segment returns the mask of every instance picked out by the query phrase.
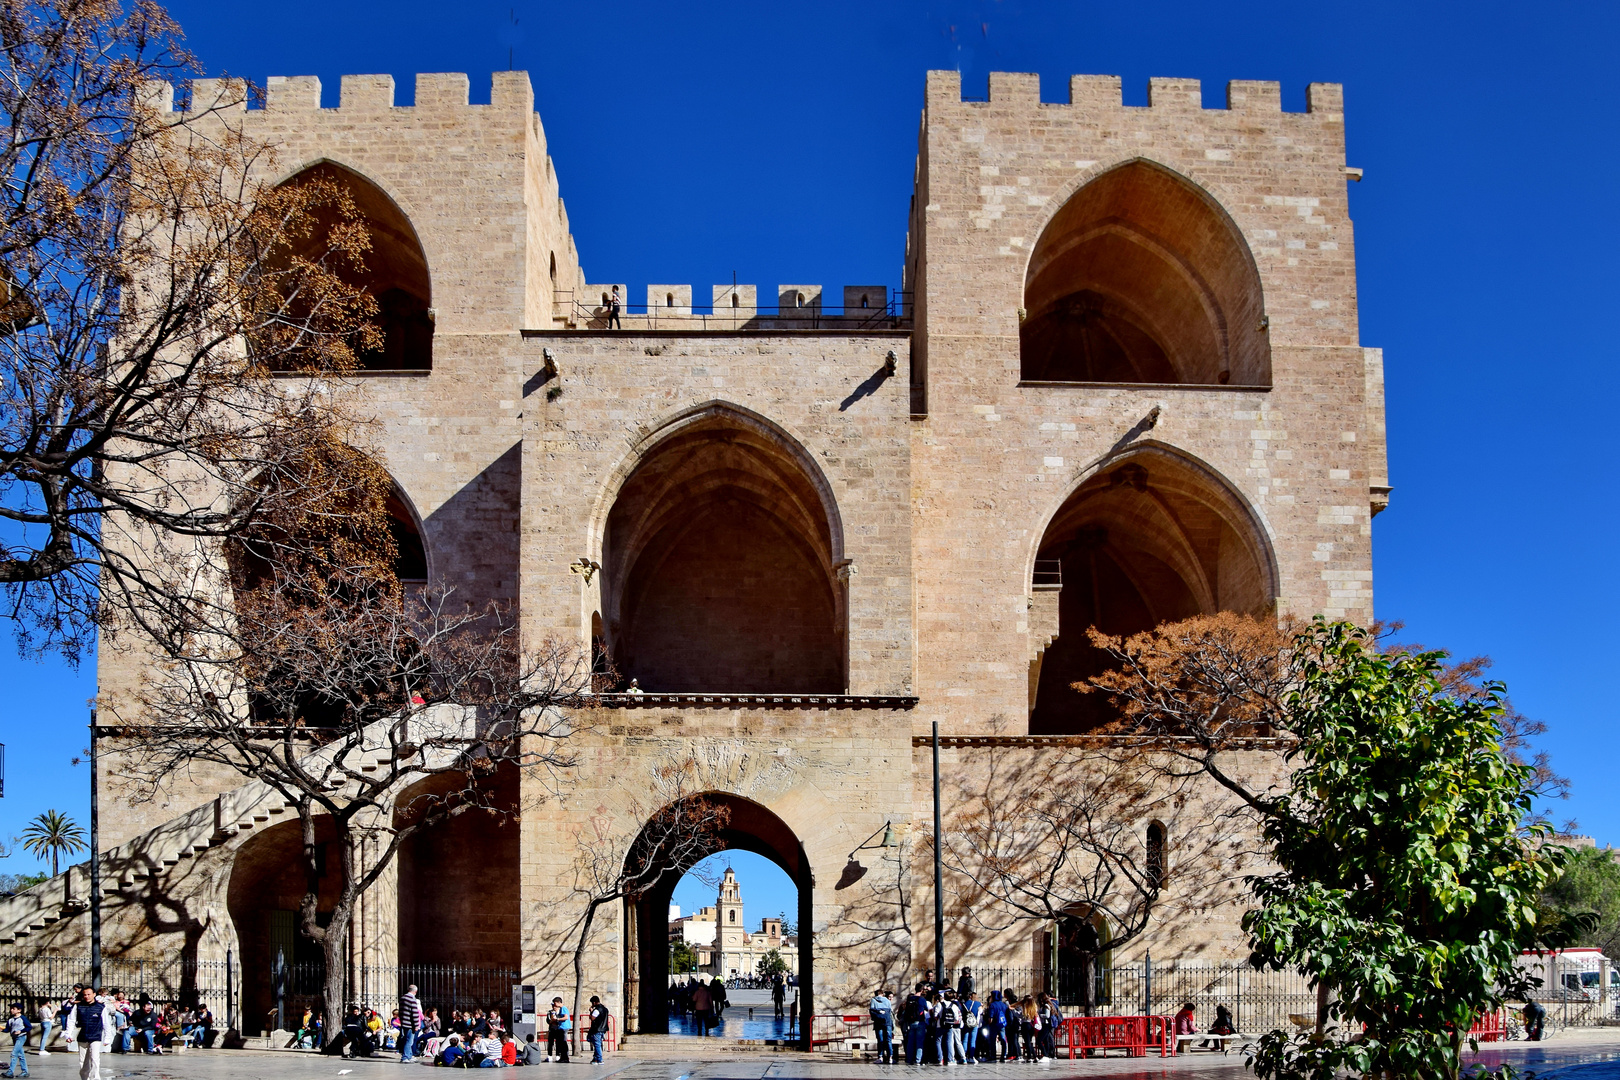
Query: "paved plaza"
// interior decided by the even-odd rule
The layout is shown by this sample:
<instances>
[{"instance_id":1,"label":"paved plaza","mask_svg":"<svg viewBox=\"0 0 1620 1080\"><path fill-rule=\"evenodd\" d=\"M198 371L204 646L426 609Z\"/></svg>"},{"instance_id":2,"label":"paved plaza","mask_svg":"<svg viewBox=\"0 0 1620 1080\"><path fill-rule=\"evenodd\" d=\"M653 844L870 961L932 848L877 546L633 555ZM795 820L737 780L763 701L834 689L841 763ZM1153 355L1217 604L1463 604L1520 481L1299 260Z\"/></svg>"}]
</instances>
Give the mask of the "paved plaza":
<instances>
[{"instance_id":1,"label":"paved plaza","mask_svg":"<svg viewBox=\"0 0 1620 1080\"><path fill-rule=\"evenodd\" d=\"M852 1080L880 1076L932 1075L939 1067L878 1066L828 1054L744 1052L716 1053L718 1060L642 1058L630 1049L597 1066L582 1063L529 1066L525 1080L608 1080ZM416 1075L417 1066L404 1067L393 1057L354 1061L295 1052L242 1050L238 1051L196 1051L165 1056L109 1055L103 1058L102 1080L136 1077L158 1080L303 1080L348 1076L355 1080ZM1237 1080L1249 1076L1240 1054L1194 1053L1166 1059L1113 1057L1054 1062L1040 1065L955 1066L947 1073L996 1080L1099 1076L1132 1080ZM1580 1080L1609 1080L1620 1068L1620 1028L1569 1030L1542 1044L1514 1042L1486 1046L1467 1060L1491 1066L1505 1061L1541 1073L1572 1066L1595 1066L1579 1071ZM77 1075L78 1056L54 1052L44 1061L30 1056L31 1075L39 1080L69 1080ZM502 1076L516 1070L490 1070Z\"/></svg>"}]
</instances>

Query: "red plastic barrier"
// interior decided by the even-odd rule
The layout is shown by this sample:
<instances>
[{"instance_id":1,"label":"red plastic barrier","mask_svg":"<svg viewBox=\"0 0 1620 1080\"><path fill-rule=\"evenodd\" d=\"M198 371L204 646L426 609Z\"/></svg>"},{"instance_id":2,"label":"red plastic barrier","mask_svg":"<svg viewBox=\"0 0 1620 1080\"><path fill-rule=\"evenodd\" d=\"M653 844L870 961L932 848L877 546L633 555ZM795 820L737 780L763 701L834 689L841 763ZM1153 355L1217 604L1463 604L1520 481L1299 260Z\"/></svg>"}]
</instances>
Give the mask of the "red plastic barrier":
<instances>
[{"instance_id":1,"label":"red plastic barrier","mask_svg":"<svg viewBox=\"0 0 1620 1080\"><path fill-rule=\"evenodd\" d=\"M1491 1012L1481 1014L1468 1032L1468 1037L1483 1042L1502 1041L1505 1037L1505 1015L1503 1010L1499 1009Z\"/></svg>"},{"instance_id":2,"label":"red plastic barrier","mask_svg":"<svg viewBox=\"0 0 1620 1080\"><path fill-rule=\"evenodd\" d=\"M1089 1057L1093 1051L1102 1052L1112 1049L1124 1049L1130 1057L1145 1056L1149 1048L1158 1048L1162 1057L1174 1054L1175 1045L1170 1018L1162 1016L1122 1016L1118 1017L1070 1017L1063 1022L1063 1034L1068 1046L1070 1060L1074 1059L1077 1050Z\"/></svg>"}]
</instances>

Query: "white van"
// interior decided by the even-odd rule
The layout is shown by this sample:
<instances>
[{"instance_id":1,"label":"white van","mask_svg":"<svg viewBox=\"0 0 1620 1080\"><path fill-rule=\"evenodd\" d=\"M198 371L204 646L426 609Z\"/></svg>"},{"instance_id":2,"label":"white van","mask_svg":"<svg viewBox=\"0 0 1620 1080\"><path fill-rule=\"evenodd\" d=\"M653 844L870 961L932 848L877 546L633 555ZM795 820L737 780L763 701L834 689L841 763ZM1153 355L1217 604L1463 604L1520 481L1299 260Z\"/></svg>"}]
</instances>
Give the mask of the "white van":
<instances>
[{"instance_id":1,"label":"white van","mask_svg":"<svg viewBox=\"0 0 1620 1080\"><path fill-rule=\"evenodd\" d=\"M1541 981L1540 989L1531 991L1531 995L1544 1002L1577 1002L1607 1005L1606 1012L1620 1008L1620 963L1612 961L1597 947L1545 951L1525 950L1515 964L1520 970Z\"/></svg>"}]
</instances>

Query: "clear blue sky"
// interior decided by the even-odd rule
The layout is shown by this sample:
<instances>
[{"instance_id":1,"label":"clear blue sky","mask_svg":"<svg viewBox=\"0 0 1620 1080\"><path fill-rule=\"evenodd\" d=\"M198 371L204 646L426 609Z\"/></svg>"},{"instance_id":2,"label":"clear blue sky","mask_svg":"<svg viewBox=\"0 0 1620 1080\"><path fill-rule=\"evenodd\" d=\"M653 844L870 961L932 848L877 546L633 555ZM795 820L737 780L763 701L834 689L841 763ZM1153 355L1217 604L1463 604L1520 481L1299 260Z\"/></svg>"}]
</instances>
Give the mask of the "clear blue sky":
<instances>
[{"instance_id":1,"label":"clear blue sky","mask_svg":"<svg viewBox=\"0 0 1620 1080\"><path fill-rule=\"evenodd\" d=\"M1408 637L1464 654L1489 653L1522 709L1553 726L1543 743L1576 787L1564 810L1602 842L1620 842L1620 808L1611 797L1618 707L1608 688L1620 644L1611 556L1620 508L1607 415L1620 389L1614 321L1620 224L1614 194L1620 154L1619 6L1581 3L1136 4L1080 2L733 4L350 3L292 0L250 5L185 0L172 8L212 70L248 76L318 74L334 106L341 73L393 73L404 105L419 71L469 72L475 100L488 100L488 72L512 64L530 72L584 263L593 281L630 281L633 300L646 282L743 283L898 283L925 70L959 67L968 93L983 95L989 70L1038 71L1047 99L1063 99L1070 73L1122 74L1128 103L1143 104L1149 75L1201 77L1207 105L1220 105L1228 78L1281 80L1286 109L1302 109L1308 81L1345 83L1350 162L1367 173L1350 191L1357 232L1363 342L1386 349L1393 506L1375 522L1377 614L1409 623ZM66 761L78 749L87 682L52 667L5 665L8 790L0 805L0 837L49 805L80 813L82 782Z\"/></svg>"}]
</instances>

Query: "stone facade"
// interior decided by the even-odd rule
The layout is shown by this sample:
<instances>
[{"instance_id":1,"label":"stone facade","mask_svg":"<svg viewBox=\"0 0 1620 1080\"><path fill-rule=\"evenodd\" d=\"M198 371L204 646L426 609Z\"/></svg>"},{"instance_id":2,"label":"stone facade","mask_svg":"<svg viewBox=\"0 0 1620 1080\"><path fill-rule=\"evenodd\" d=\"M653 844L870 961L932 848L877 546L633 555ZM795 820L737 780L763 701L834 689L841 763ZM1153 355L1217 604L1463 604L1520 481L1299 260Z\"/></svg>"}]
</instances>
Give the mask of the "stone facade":
<instances>
[{"instance_id":1,"label":"stone facade","mask_svg":"<svg viewBox=\"0 0 1620 1080\"><path fill-rule=\"evenodd\" d=\"M470 105L464 75L420 75L414 107L395 107L388 77L345 77L338 109L321 109L315 79L272 79L266 108L226 116L281 148L276 178L327 162L381 192L410 222L430 279L431 370L367 372L353 383L379 420L375 443L425 544L429 578L472 601L514 603L529 641L553 637L594 649L647 694L605 697L572 741L578 762L559 787L521 776L522 822L495 841L469 832L503 870L495 886L454 837L440 837L403 862L360 927L357 954L408 962L512 964L546 993L570 991L577 847L587 835L633 836L659 804L659 763L687 760L732 810L730 841L773 856L801 886L799 969L813 988L803 1007L823 1013L861 999L875 981L905 978L932 950L930 877L911 868L931 819L927 734L939 724L946 772L965 776L983 759L972 740L996 736L1038 754L1045 736L1083 732L1096 718L1064 694L1088 666L1084 627L1120 632L1219 609L1371 618L1370 518L1387 500L1380 354L1359 344L1341 88L1313 84L1306 113L1283 113L1277 84L1232 82L1226 109L1203 109L1196 81L1154 79L1149 107L1124 107L1117 77L1075 77L1067 103L1042 103L1035 75L992 74L988 102L963 102L957 74L928 75L902 290L852 285L837 310L819 285L744 286L648 285L648 305L606 329L609 286L586 284L526 75L496 74L490 105ZM249 954L276 904L273 813L242 812L234 778L196 774L153 803L130 805L111 745L102 819L109 842L157 852L166 822L216 820L217 831L135 880L109 915L109 950ZM587 982L631 1028L659 1029L650 993L665 946L667 892L601 921L586 953ZM1239 954L1241 898L1231 889L1140 939L1157 956ZM1039 967L1041 926L986 935L952 922L947 953ZM138 676L133 653L102 650L101 685L114 698ZM65 919L29 941L71 950L84 920ZM158 893L183 917L156 914ZM890 826L900 846L875 845Z\"/></svg>"}]
</instances>

